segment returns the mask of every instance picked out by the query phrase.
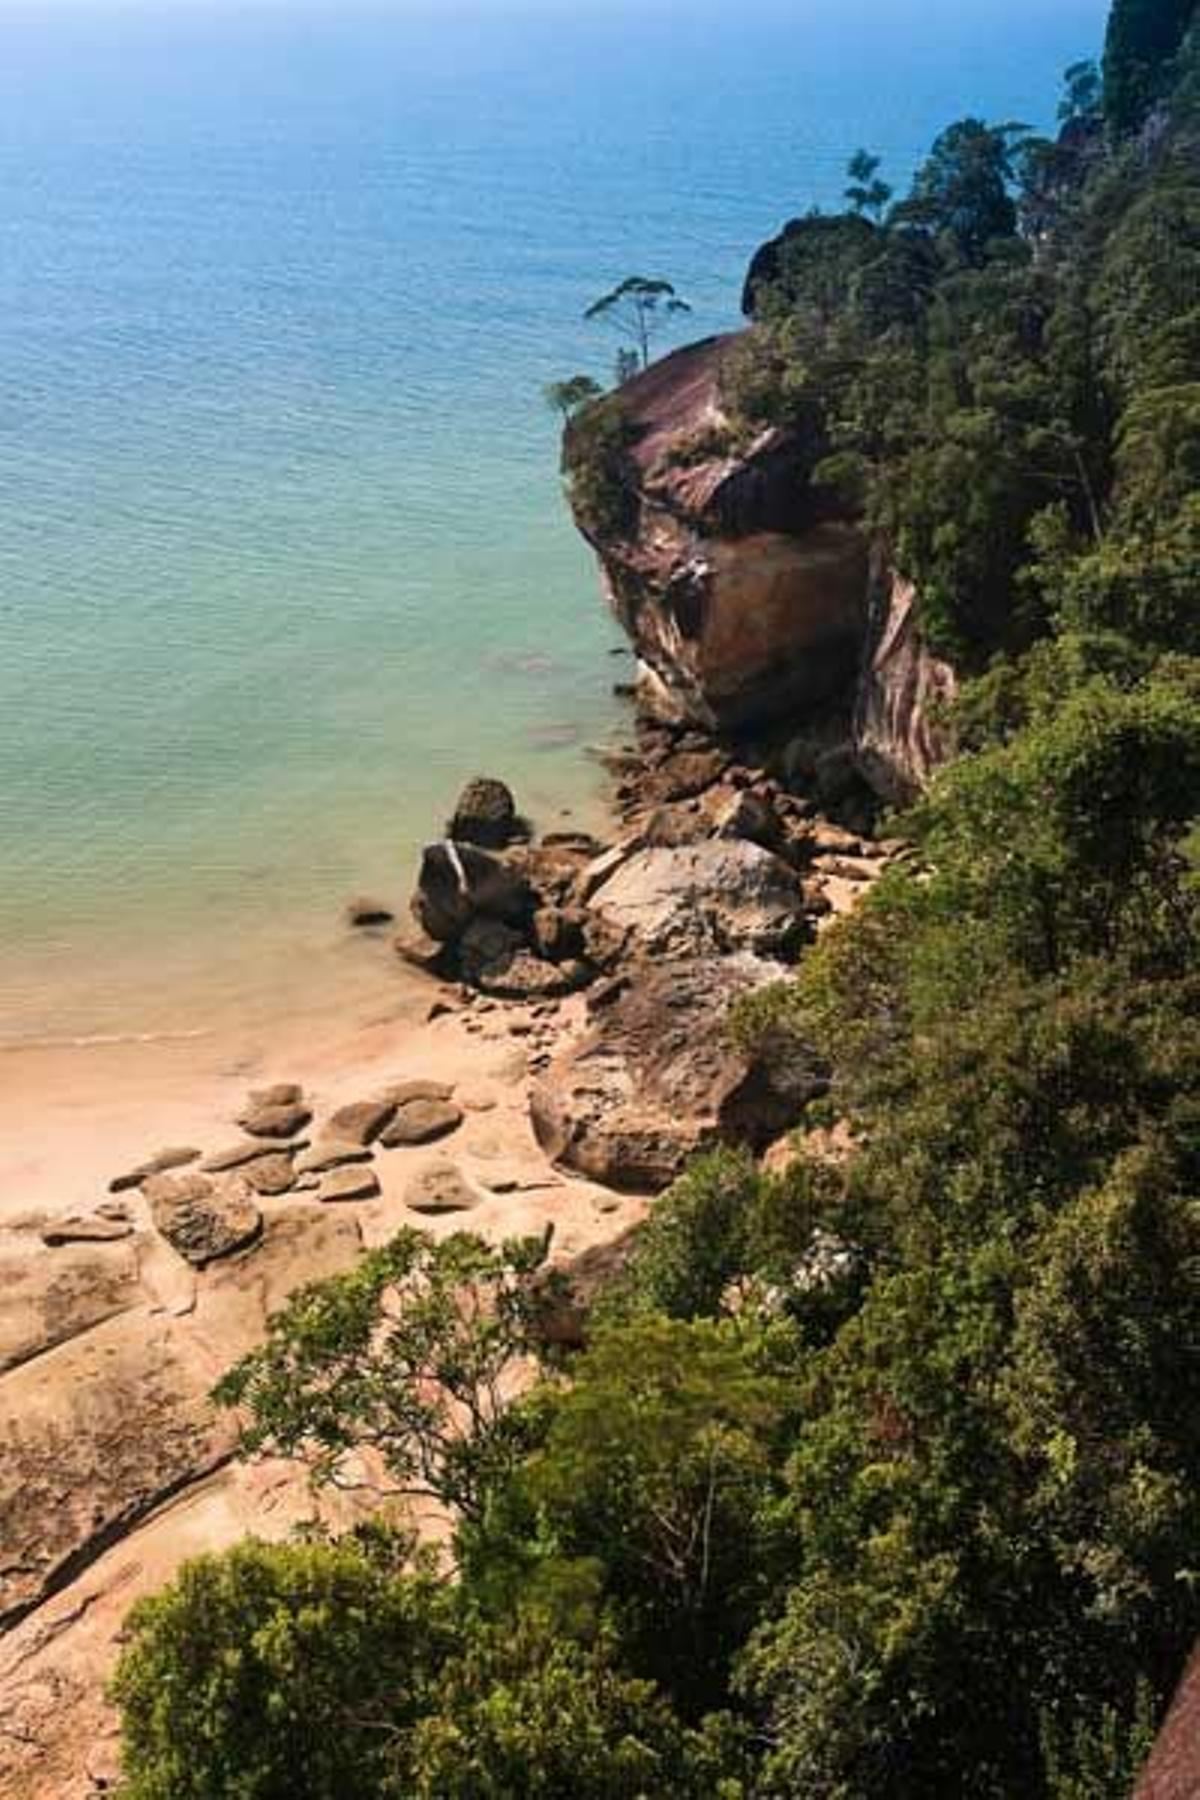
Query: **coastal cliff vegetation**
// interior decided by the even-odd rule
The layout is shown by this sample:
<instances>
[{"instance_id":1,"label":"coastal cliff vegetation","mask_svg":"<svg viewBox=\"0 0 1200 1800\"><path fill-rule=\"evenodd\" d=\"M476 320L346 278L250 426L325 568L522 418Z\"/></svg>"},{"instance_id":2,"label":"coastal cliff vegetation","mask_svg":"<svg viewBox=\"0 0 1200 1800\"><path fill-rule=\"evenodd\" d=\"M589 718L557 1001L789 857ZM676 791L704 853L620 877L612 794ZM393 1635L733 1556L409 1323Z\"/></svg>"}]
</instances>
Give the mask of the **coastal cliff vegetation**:
<instances>
[{"instance_id":1,"label":"coastal cliff vegetation","mask_svg":"<svg viewBox=\"0 0 1200 1800\"><path fill-rule=\"evenodd\" d=\"M738 1003L738 1037L781 1065L818 1059L827 1076L783 1167L725 1148L700 1157L658 1202L590 1316L583 1349L557 1349L542 1246L405 1239L293 1298L220 1393L246 1410L245 1448L304 1458L326 1483L364 1474L441 1505L452 1525L452 1576L383 1522L348 1536L203 1558L132 1615L114 1691L123 1711L127 1800L272 1800L309 1795L695 1800L1115 1800L1130 1793L1200 1624L1200 977L1196 961L1200 858L1200 27L1181 0L1116 0L1101 70L1072 69L1057 138L966 118L941 135L906 196L892 203L870 156L856 158L848 213L799 219L753 259L745 295L751 320L724 370L729 412L748 428L798 420L813 443L812 480L839 490L917 589L922 632L966 677L955 720L959 751L898 825L914 848L776 984ZM573 477L606 529L620 530L630 500L619 392L573 414Z\"/></svg>"}]
</instances>

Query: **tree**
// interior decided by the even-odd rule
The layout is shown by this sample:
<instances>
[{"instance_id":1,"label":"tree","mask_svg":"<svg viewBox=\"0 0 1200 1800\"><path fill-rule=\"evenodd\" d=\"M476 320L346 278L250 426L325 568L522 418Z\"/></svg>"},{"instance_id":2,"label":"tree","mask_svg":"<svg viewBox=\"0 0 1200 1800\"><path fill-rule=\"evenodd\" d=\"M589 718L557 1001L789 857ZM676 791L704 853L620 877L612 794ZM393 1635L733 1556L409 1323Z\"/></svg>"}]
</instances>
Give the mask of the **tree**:
<instances>
[{"instance_id":1,"label":"tree","mask_svg":"<svg viewBox=\"0 0 1200 1800\"><path fill-rule=\"evenodd\" d=\"M895 220L913 222L952 239L968 262L980 263L990 242L1015 235L1018 214L1009 190L1015 176L1015 155L1028 129L1014 122L992 127L970 116L949 127L935 141L930 156L915 177L910 196L893 210Z\"/></svg>"},{"instance_id":2,"label":"tree","mask_svg":"<svg viewBox=\"0 0 1200 1800\"><path fill-rule=\"evenodd\" d=\"M850 160L847 170L851 182L844 192L856 214L868 215L878 222L893 192L889 184L878 178L881 158L860 148Z\"/></svg>"},{"instance_id":3,"label":"tree","mask_svg":"<svg viewBox=\"0 0 1200 1800\"><path fill-rule=\"evenodd\" d=\"M185 1564L165 1592L137 1603L126 1623L126 1641L111 1688L122 1714L126 1800L343 1800L344 1796L411 1792L389 1787L393 1736L430 1705L435 1674L453 1642L451 1595L425 1576L400 1577L388 1561L355 1542L267 1545L250 1540L219 1556L211 1554Z\"/></svg>"},{"instance_id":4,"label":"tree","mask_svg":"<svg viewBox=\"0 0 1200 1800\"><path fill-rule=\"evenodd\" d=\"M1103 61L1105 114L1114 130L1122 135L1138 129L1162 89L1165 67L1179 48L1195 10L1195 0L1114 0L1108 23Z\"/></svg>"},{"instance_id":5,"label":"tree","mask_svg":"<svg viewBox=\"0 0 1200 1800\"><path fill-rule=\"evenodd\" d=\"M573 1371L571 1384L541 1399L539 1441L515 1482L538 1525L537 1538L553 1546L555 1557L598 1565L628 1658L638 1672L658 1680L690 1717L723 1702L729 1650L743 1637L763 1596L765 1537L759 1516L771 1493L777 1433L787 1405L783 1383L762 1365L753 1327L650 1317L600 1331ZM529 1571L521 1572L521 1592L530 1591Z\"/></svg>"},{"instance_id":6,"label":"tree","mask_svg":"<svg viewBox=\"0 0 1200 1800\"><path fill-rule=\"evenodd\" d=\"M532 1239L493 1249L477 1237L459 1233L436 1244L420 1232L406 1229L348 1273L302 1288L270 1322L267 1341L226 1374L214 1391L219 1403L249 1408L241 1449L302 1458L317 1482L362 1486L363 1476L350 1470L365 1451L379 1460L395 1492L434 1499L464 1518L480 1514L488 1487L520 1454L510 1407L512 1376L517 1365L537 1355L540 1306L531 1279L545 1257L545 1241Z\"/></svg>"},{"instance_id":7,"label":"tree","mask_svg":"<svg viewBox=\"0 0 1200 1800\"><path fill-rule=\"evenodd\" d=\"M564 423L569 423L581 409L602 395L603 390L593 378L584 374L577 374L569 378L548 384L544 390L545 399L551 408L561 413Z\"/></svg>"},{"instance_id":8,"label":"tree","mask_svg":"<svg viewBox=\"0 0 1200 1800\"><path fill-rule=\"evenodd\" d=\"M1085 59L1072 64L1065 70L1063 78L1064 90L1058 109L1058 120L1064 125L1079 121L1091 122L1101 117L1103 98L1103 85L1099 67L1093 59Z\"/></svg>"},{"instance_id":9,"label":"tree","mask_svg":"<svg viewBox=\"0 0 1200 1800\"><path fill-rule=\"evenodd\" d=\"M419 1724L413 1737L413 1800L594 1800L736 1800L744 1791L731 1770L733 1745L717 1720L704 1733L685 1729L663 1696L651 1683L629 1676L616 1661L615 1646L606 1636L584 1645L529 1619L473 1629L443 1671L437 1705Z\"/></svg>"},{"instance_id":10,"label":"tree","mask_svg":"<svg viewBox=\"0 0 1200 1800\"><path fill-rule=\"evenodd\" d=\"M672 317L692 311L690 305L677 295L674 287L669 281L634 275L625 279L586 309L584 319L606 321L615 326L623 336L632 338L643 369L649 366L651 341L661 326Z\"/></svg>"}]
</instances>

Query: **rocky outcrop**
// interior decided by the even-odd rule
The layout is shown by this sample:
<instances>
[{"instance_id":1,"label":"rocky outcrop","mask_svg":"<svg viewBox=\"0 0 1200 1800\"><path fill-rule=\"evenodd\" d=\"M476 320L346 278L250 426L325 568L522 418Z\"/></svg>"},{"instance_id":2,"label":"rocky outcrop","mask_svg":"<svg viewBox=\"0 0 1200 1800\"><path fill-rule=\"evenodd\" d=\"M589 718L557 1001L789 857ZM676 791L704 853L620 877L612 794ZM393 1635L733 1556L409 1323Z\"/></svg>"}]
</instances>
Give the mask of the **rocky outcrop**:
<instances>
[{"instance_id":1,"label":"rocky outcrop","mask_svg":"<svg viewBox=\"0 0 1200 1800\"><path fill-rule=\"evenodd\" d=\"M693 1154L721 1140L762 1148L795 1120L801 1100L821 1090L816 1071L805 1093L778 1091L768 1074L735 1046L725 1029L730 1007L738 997L779 976L779 967L745 955L646 964L615 984L615 994L598 993L588 1032L556 1057L531 1093L531 1115L538 1142L551 1159L609 1186L636 1192L657 1192L673 1181Z\"/></svg>"},{"instance_id":2,"label":"rocky outcrop","mask_svg":"<svg viewBox=\"0 0 1200 1800\"><path fill-rule=\"evenodd\" d=\"M598 555L605 594L640 659L636 696L645 716L730 737L820 727L826 739L888 804L910 799L949 749L938 706L955 694L955 672L921 645L915 594L835 496L811 478L823 447L802 431L771 428L748 440L738 436L722 405L721 370L735 337L710 338L666 357L622 387L618 399L626 439L617 473L628 504L596 513L589 500L595 486L584 479L571 483L576 521ZM567 466L586 466L589 444L586 416L567 433ZM768 251L783 256L787 233Z\"/></svg>"},{"instance_id":3,"label":"rocky outcrop","mask_svg":"<svg viewBox=\"0 0 1200 1800\"><path fill-rule=\"evenodd\" d=\"M808 480L815 447L798 433L769 429L747 444L736 444L720 398L720 365L733 338L718 336L670 355L622 387L620 400L629 435L627 466L636 504L628 510L628 528L618 535L604 531L576 500L576 520L599 554L607 594L641 661L640 698L658 716L731 731L826 702L851 684L864 629L867 588L867 552L864 538ZM568 441L568 457L588 454L583 432Z\"/></svg>"},{"instance_id":4,"label":"rocky outcrop","mask_svg":"<svg viewBox=\"0 0 1200 1800\"><path fill-rule=\"evenodd\" d=\"M875 791L894 804L912 799L952 749L944 712L957 693L957 678L951 666L931 653L922 643L916 617L917 594L913 584L886 568L877 577L866 644L857 688L853 727L853 744L858 765Z\"/></svg>"}]
</instances>

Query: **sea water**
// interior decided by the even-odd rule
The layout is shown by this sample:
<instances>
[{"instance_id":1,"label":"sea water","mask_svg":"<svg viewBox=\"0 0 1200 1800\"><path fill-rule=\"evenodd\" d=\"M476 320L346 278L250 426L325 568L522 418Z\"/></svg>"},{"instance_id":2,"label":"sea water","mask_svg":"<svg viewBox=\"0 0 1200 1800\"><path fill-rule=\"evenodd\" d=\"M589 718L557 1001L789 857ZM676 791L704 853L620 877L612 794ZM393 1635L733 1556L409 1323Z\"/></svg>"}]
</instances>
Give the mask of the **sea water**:
<instances>
[{"instance_id":1,"label":"sea water","mask_svg":"<svg viewBox=\"0 0 1200 1800\"><path fill-rule=\"evenodd\" d=\"M206 1007L264 987L282 993L338 939L340 902L356 889L401 898L421 839L437 831L461 781L479 770L504 774L542 826L590 819L601 780L592 750L618 730L619 641L559 495L556 425L543 386L580 369L608 379L616 340L581 318L587 303L629 272L669 277L692 305L673 340L734 327L747 256L790 215L838 201L848 155L865 144L902 183L939 127L963 113L1049 124L1062 65L1099 47L1105 0L796 0L753 4L493 0L348 8L331 0L260 4L44 0L0 9L0 1043L202 1025Z\"/></svg>"}]
</instances>

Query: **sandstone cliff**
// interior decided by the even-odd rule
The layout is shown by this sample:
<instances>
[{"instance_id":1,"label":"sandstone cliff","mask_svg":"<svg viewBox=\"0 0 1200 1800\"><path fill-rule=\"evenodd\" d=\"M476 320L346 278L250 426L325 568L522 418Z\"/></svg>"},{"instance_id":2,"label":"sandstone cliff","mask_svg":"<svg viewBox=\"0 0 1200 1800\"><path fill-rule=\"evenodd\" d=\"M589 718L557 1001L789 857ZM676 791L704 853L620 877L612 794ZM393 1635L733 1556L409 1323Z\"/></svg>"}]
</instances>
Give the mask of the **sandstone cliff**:
<instances>
[{"instance_id":1,"label":"sandstone cliff","mask_svg":"<svg viewBox=\"0 0 1200 1800\"><path fill-rule=\"evenodd\" d=\"M589 504L584 482L571 483L576 522L597 553L606 597L639 656L638 701L651 716L729 735L794 724L802 732L816 714L839 715L865 778L888 800L901 799L921 785L942 751L930 707L953 692L953 672L923 651L916 629L913 590L881 567L859 525L811 476L820 448L796 432L768 428L749 441L739 439L721 401L721 365L735 336L709 338L667 356L620 389L621 444L607 473L621 487L621 505L601 512ZM590 455L586 423L567 434L567 466Z\"/></svg>"}]
</instances>

